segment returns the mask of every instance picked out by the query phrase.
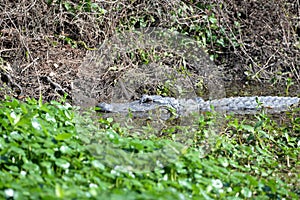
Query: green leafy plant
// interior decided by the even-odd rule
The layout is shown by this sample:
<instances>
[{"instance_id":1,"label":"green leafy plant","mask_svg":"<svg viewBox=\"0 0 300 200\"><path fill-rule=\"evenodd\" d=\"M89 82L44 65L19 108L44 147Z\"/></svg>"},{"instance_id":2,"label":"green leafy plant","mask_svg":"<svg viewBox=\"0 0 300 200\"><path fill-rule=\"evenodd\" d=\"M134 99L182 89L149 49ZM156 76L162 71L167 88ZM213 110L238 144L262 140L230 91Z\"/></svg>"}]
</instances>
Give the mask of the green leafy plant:
<instances>
[{"instance_id":1,"label":"green leafy plant","mask_svg":"<svg viewBox=\"0 0 300 200\"><path fill-rule=\"evenodd\" d=\"M172 130L168 130L171 138L152 137L147 139L142 139L137 135L128 134L126 128L114 123L113 118L101 119L96 124L94 119L89 117L89 112L80 114L67 103L59 102L44 103L28 98L25 103L12 98L7 98L0 101L0 197L8 199L84 199L88 198L101 199L105 198L122 199L174 199L191 198L195 199L208 198L233 198L237 199L258 198L283 198L296 199L299 194L299 180L297 168L299 164L299 141L296 134L300 132L299 118L291 114L292 119L291 124L279 125L263 113L255 116L253 123L241 122L233 116L228 116L228 125L223 134L216 135L214 145L206 156L199 157L201 141L207 139L206 130L214 122L214 115L204 115L199 118L199 132L196 132L197 138L192 145L186 146L172 141Z\"/></svg>"},{"instance_id":2,"label":"green leafy plant","mask_svg":"<svg viewBox=\"0 0 300 200\"><path fill-rule=\"evenodd\" d=\"M54 3L64 6L62 7L68 12L74 14L81 12L96 12L100 14L102 14L106 13L106 10L100 7L102 6L98 5L100 4L94 3L90 0L81 0L77 2L72 1L60 0L56 1L52 0L48 0L46 4L50 5Z\"/></svg>"},{"instance_id":3,"label":"green leafy plant","mask_svg":"<svg viewBox=\"0 0 300 200\"><path fill-rule=\"evenodd\" d=\"M291 78L287 78L286 83L286 94L288 97L289 93L289 89L293 84L294 86L294 83Z\"/></svg>"}]
</instances>

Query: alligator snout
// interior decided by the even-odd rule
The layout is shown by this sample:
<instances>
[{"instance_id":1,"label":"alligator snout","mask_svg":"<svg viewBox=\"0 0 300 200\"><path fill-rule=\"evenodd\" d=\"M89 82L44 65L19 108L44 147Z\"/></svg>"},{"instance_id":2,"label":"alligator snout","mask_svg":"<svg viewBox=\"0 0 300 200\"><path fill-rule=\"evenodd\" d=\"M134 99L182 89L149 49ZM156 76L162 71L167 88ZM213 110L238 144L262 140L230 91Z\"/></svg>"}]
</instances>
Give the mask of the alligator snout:
<instances>
[{"instance_id":1,"label":"alligator snout","mask_svg":"<svg viewBox=\"0 0 300 200\"><path fill-rule=\"evenodd\" d=\"M103 112L113 112L113 106L110 104L103 102L99 103L98 103L96 107L100 108L100 111Z\"/></svg>"}]
</instances>

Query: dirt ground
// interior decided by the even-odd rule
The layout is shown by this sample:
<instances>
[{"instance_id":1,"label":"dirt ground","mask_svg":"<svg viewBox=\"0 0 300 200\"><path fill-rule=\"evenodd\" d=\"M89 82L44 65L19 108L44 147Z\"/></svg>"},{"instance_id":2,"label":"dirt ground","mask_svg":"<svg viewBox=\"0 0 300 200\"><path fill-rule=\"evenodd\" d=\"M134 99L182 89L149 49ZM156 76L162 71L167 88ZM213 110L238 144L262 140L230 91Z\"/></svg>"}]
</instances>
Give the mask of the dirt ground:
<instances>
[{"instance_id":1,"label":"dirt ground","mask_svg":"<svg viewBox=\"0 0 300 200\"><path fill-rule=\"evenodd\" d=\"M0 5L0 84L1 88L0 93L1 99L6 95L10 95L20 99L27 97L39 98L41 94L44 101L59 100L66 93L71 102L73 81L78 78L78 72L87 53L96 49L117 30L125 30L129 27L140 27L143 21L148 26L169 28L173 27L180 31L187 30L191 37L199 36L199 32L191 29L195 24L208 23L197 18L202 15L214 13L218 23L209 26L216 25L223 27L225 32L221 33L216 30L211 33L224 38L226 45L215 45L213 40L206 44L208 54L215 55L215 64L223 67L227 86L233 81L250 82L254 80L260 82L266 81L274 83L285 83L289 77L298 85L300 78L299 74L300 62L300 17L299 2L285 0L265 2L266 1L249 1L248 3L239 1L213 1L217 4L223 4L222 10L219 6L209 11L208 7L201 8L200 3L208 3L204 1L176 1L172 2L155 0L151 4L145 1L119 1L114 3L93 1L99 10L71 10L77 5L86 8L82 1L53 1L49 5L43 1L13 1L4 0ZM173 11L178 11L184 4L189 6L180 14L172 15ZM104 81L108 87L113 85L113 80L116 76L112 76ZM101 100L101 95L108 95L101 93L96 101ZM239 45L233 44L233 41L238 42ZM127 63L117 63L122 66ZM146 17L141 19L141 15ZM103 11L102 15L98 14Z\"/></svg>"}]
</instances>

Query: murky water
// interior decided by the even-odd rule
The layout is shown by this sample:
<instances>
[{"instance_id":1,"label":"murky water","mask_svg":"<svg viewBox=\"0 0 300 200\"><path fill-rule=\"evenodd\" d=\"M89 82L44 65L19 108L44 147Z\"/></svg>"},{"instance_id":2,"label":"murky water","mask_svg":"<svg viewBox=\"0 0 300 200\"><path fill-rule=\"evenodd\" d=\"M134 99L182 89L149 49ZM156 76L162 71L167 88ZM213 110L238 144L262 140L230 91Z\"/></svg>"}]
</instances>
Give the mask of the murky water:
<instances>
[{"instance_id":1,"label":"murky water","mask_svg":"<svg viewBox=\"0 0 300 200\"><path fill-rule=\"evenodd\" d=\"M190 128L193 126L197 128L191 121L197 121L198 117L184 117L176 118L172 120L162 120L154 117L154 115L150 116L144 115L139 116L129 115L118 115L109 113L102 116L105 117L113 117L115 121L125 126L130 127L137 133L144 135L147 131L152 133L154 132L162 134L166 130L172 132L172 127L179 128L177 127L183 125ZM242 82L231 82L225 84L226 97L239 96L292 96L297 97L300 93L300 89L299 85L292 85L287 91L287 87L283 85L274 87L274 85L266 83ZM268 117L280 124L285 123L289 123L290 119L285 112L273 114L268 113ZM234 117L242 120L246 120L246 122L257 121L257 116L249 114L245 115L246 114L240 115L235 114ZM223 114L220 114L220 117L225 118ZM225 121L223 118L222 123L224 126ZM202 98L207 99L206 96Z\"/></svg>"},{"instance_id":2,"label":"murky water","mask_svg":"<svg viewBox=\"0 0 300 200\"><path fill-rule=\"evenodd\" d=\"M236 81L236 82L225 83L226 96L228 97L233 96L293 96L297 97L296 96L300 95L300 85L296 83L287 89L287 85L277 85L275 86L269 83L251 82L240 82Z\"/></svg>"}]
</instances>

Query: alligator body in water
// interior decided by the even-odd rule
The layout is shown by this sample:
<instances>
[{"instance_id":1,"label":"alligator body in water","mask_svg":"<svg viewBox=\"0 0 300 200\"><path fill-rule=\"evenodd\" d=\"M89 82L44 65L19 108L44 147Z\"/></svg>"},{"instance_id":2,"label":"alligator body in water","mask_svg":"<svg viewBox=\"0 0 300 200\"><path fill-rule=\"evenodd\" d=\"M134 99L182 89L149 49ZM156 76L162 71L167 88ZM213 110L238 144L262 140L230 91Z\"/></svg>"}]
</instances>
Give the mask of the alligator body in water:
<instances>
[{"instance_id":1,"label":"alligator body in water","mask_svg":"<svg viewBox=\"0 0 300 200\"><path fill-rule=\"evenodd\" d=\"M212 111L212 107L216 111L224 111L232 113L243 114L252 114L256 113L263 108L272 113L276 113L288 110L292 106L297 104L298 105L300 101L300 98L296 97L263 96L243 97L231 97L205 101L205 100L199 97L192 99L176 99L172 97L164 97L157 95L143 95L141 99L134 101L126 103L100 103L96 106L99 107L101 112L120 113L126 113L130 112L135 113L141 113L160 109L164 108L179 115L185 115L186 113Z\"/></svg>"}]
</instances>

